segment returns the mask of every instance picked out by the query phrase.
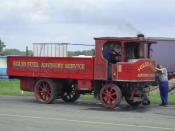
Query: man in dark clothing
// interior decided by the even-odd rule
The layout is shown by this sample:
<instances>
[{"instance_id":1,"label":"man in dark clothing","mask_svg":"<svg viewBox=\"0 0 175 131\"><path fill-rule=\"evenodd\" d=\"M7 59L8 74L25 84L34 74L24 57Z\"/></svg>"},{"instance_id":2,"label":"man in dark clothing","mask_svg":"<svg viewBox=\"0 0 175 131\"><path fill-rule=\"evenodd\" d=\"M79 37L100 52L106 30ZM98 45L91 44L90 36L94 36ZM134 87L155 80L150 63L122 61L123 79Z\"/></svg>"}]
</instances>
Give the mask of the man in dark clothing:
<instances>
[{"instance_id":1,"label":"man in dark clothing","mask_svg":"<svg viewBox=\"0 0 175 131\"><path fill-rule=\"evenodd\" d=\"M114 44L110 44L109 46L104 48L103 51L103 55L106 60L110 63L115 64L117 62L122 61L120 59L121 55L117 49L117 48L114 47Z\"/></svg>"},{"instance_id":2,"label":"man in dark clothing","mask_svg":"<svg viewBox=\"0 0 175 131\"><path fill-rule=\"evenodd\" d=\"M104 47L103 52L103 56L108 62L108 70L107 68L108 72L108 80L112 80L112 64L116 64L115 63L121 60L118 58L122 56L117 52L117 51L114 46L114 44L109 44L108 46Z\"/></svg>"},{"instance_id":3,"label":"man in dark clothing","mask_svg":"<svg viewBox=\"0 0 175 131\"><path fill-rule=\"evenodd\" d=\"M103 57L108 61L110 61L110 56L112 49L109 47L105 47L103 50Z\"/></svg>"},{"instance_id":4,"label":"man in dark clothing","mask_svg":"<svg viewBox=\"0 0 175 131\"><path fill-rule=\"evenodd\" d=\"M159 85L160 95L162 102L160 105L161 106L167 106L168 104L168 76L167 69L161 65L156 65L158 66L154 69L156 69L159 81Z\"/></svg>"}]
</instances>

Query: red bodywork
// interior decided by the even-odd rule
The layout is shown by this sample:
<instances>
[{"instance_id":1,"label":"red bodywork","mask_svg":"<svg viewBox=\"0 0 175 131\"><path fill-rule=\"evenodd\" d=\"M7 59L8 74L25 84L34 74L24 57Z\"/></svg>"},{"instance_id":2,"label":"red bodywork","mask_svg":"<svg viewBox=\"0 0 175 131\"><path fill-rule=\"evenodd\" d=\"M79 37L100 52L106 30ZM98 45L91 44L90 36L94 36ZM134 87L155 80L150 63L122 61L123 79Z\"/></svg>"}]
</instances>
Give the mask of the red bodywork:
<instances>
[{"instance_id":1,"label":"red bodywork","mask_svg":"<svg viewBox=\"0 0 175 131\"><path fill-rule=\"evenodd\" d=\"M137 39L139 38L132 37L134 38L96 38L96 50L95 54L96 54L95 58L94 67L94 79L97 80L107 80L107 62L103 57L102 51L101 51L103 47L103 44L109 41L114 42L119 42L121 43L122 51L122 62L119 62L115 64L113 64L112 70L112 80L115 81L139 81L154 81L155 79L155 71L154 69L155 65L155 61L152 60L147 58L141 59L137 59L136 61L130 62L125 62L125 58L124 57L125 51L124 47L126 42L138 42L136 43L144 42L148 44L151 44L155 42L149 41L144 41ZM149 51L150 46L149 46L145 48L145 54L146 52L148 56L146 57L149 57Z\"/></svg>"},{"instance_id":2,"label":"red bodywork","mask_svg":"<svg viewBox=\"0 0 175 131\"><path fill-rule=\"evenodd\" d=\"M10 56L12 57L8 57L8 75L12 77L14 76L14 77L18 76L19 77L32 77L43 78L41 77L48 78L57 78L76 79L83 79L92 80L93 78L93 68L94 62L93 58L66 58L40 57L28 57Z\"/></svg>"},{"instance_id":3,"label":"red bodywork","mask_svg":"<svg viewBox=\"0 0 175 131\"><path fill-rule=\"evenodd\" d=\"M100 80L104 81L107 80L107 60L104 59L102 53L103 44L108 41L117 42L121 42L122 52L122 61L112 65L112 81L126 81L130 82L135 81L133 82L146 81L155 81L155 73L154 68L155 64L153 60L145 58L130 62L126 62L124 57L125 51L124 47L126 42L145 42L150 45L153 42L141 41L137 38L121 38L123 39L117 38L96 38L96 43L95 56L91 58L87 58L65 57L28 57L14 56L8 57L8 76L13 77L23 78L21 84L28 87L31 86L30 84L35 82L30 78L52 78L69 79L78 80L78 90L91 90L93 85L92 82L94 80ZM145 52L150 50L149 47L145 49ZM24 84L29 83L29 86ZM27 88L26 90L31 90ZM25 81L26 78L26 83Z\"/></svg>"},{"instance_id":4,"label":"red bodywork","mask_svg":"<svg viewBox=\"0 0 175 131\"><path fill-rule=\"evenodd\" d=\"M154 81L155 79L155 71L154 66L155 68L155 62L153 60L147 59L141 59L135 62L118 63L117 65L113 66L113 80L124 81L136 81L134 82L141 81Z\"/></svg>"},{"instance_id":5,"label":"red bodywork","mask_svg":"<svg viewBox=\"0 0 175 131\"><path fill-rule=\"evenodd\" d=\"M89 80L98 80L101 78L99 77L95 79L93 78L97 76L97 75L102 74L101 76L107 77L106 76L106 70L105 65L102 66L103 68L100 67L94 71L94 58L55 58L49 57L51 58L45 57L18 57L14 56L12 57L8 57L8 75L12 77L26 77L47 78L59 78L68 79ZM113 80L116 81L152 81L155 79L154 66L154 61L147 59L142 59L144 60L139 60L135 62L121 62L114 65L113 66ZM98 66L97 64L96 67Z\"/></svg>"}]
</instances>

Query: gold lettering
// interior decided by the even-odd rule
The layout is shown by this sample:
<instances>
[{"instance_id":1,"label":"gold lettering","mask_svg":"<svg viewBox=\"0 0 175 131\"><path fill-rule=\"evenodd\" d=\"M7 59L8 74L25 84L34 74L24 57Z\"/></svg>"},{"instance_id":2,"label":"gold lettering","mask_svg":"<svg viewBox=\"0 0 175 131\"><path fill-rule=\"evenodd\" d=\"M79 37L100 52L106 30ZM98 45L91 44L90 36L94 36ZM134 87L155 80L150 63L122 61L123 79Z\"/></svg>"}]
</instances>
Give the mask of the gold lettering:
<instances>
[{"instance_id":1,"label":"gold lettering","mask_svg":"<svg viewBox=\"0 0 175 131\"><path fill-rule=\"evenodd\" d=\"M74 69L81 70L85 70L85 64L78 64L70 63L72 64L57 63L47 63L31 62L15 61L13 63L14 68L15 67L25 67L32 68L36 68L40 67L44 69L44 68L53 69Z\"/></svg>"},{"instance_id":2,"label":"gold lettering","mask_svg":"<svg viewBox=\"0 0 175 131\"><path fill-rule=\"evenodd\" d=\"M140 71L147 67L150 67L154 69L154 67L153 63L149 62L144 62L146 63L141 64L137 70Z\"/></svg>"},{"instance_id":3,"label":"gold lettering","mask_svg":"<svg viewBox=\"0 0 175 131\"><path fill-rule=\"evenodd\" d=\"M27 67L39 67L39 63L37 62L27 62Z\"/></svg>"},{"instance_id":4,"label":"gold lettering","mask_svg":"<svg viewBox=\"0 0 175 131\"><path fill-rule=\"evenodd\" d=\"M26 62L14 61L13 64L14 67L26 67Z\"/></svg>"},{"instance_id":5,"label":"gold lettering","mask_svg":"<svg viewBox=\"0 0 175 131\"><path fill-rule=\"evenodd\" d=\"M141 78L146 77L155 77L155 74L138 74L138 77L143 77Z\"/></svg>"},{"instance_id":6,"label":"gold lettering","mask_svg":"<svg viewBox=\"0 0 175 131\"><path fill-rule=\"evenodd\" d=\"M20 62L14 61L13 64L14 67L20 66Z\"/></svg>"},{"instance_id":7,"label":"gold lettering","mask_svg":"<svg viewBox=\"0 0 175 131\"><path fill-rule=\"evenodd\" d=\"M41 68L52 68L50 69L55 68L63 68L63 64L61 63L41 63Z\"/></svg>"},{"instance_id":8,"label":"gold lettering","mask_svg":"<svg viewBox=\"0 0 175 131\"><path fill-rule=\"evenodd\" d=\"M84 70L85 68L85 64L65 64L64 68L67 69L79 69Z\"/></svg>"}]
</instances>

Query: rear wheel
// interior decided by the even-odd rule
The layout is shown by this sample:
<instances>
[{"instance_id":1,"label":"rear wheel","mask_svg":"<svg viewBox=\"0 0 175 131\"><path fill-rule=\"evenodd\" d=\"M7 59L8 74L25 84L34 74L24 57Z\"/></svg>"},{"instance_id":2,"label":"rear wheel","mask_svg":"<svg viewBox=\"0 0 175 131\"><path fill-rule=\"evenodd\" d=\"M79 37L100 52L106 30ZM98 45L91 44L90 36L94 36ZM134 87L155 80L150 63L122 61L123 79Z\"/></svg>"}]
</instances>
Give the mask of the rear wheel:
<instances>
[{"instance_id":1,"label":"rear wheel","mask_svg":"<svg viewBox=\"0 0 175 131\"><path fill-rule=\"evenodd\" d=\"M47 104L51 103L56 99L57 95L56 85L55 82L49 79L42 79L38 81L37 81L34 87L34 91L35 95L37 101L41 103L45 103Z\"/></svg>"},{"instance_id":2,"label":"rear wheel","mask_svg":"<svg viewBox=\"0 0 175 131\"><path fill-rule=\"evenodd\" d=\"M125 99L128 104L133 107L138 107L142 102L141 95L141 91L138 95L137 91L138 93L137 88L130 87L130 89L129 87L125 96Z\"/></svg>"},{"instance_id":3,"label":"rear wheel","mask_svg":"<svg viewBox=\"0 0 175 131\"><path fill-rule=\"evenodd\" d=\"M125 99L128 104L133 107L137 107L143 102L139 101L130 100L130 97L125 96Z\"/></svg>"},{"instance_id":4,"label":"rear wheel","mask_svg":"<svg viewBox=\"0 0 175 131\"><path fill-rule=\"evenodd\" d=\"M69 84L71 85L67 85L67 87L63 88L63 90L62 99L66 102L75 102L80 96L80 95L76 90L76 84Z\"/></svg>"},{"instance_id":5,"label":"rear wheel","mask_svg":"<svg viewBox=\"0 0 175 131\"><path fill-rule=\"evenodd\" d=\"M104 107L109 108L114 108L116 107L120 104L121 100L121 95L122 97L121 93L120 88L114 84L106 84L101 88L100 93L100 100L102 103Z\"/></svg>"}]
</instances>

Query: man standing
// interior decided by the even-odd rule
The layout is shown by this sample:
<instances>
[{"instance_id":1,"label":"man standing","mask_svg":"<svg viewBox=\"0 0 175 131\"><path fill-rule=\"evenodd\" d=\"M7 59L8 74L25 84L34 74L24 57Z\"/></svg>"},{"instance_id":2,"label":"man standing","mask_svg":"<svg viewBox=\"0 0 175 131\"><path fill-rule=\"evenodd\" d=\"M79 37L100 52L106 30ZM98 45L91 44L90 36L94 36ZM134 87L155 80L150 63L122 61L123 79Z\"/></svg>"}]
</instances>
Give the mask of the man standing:
<instances>
[{"instance_id":1,"label":"man standing","mask_svg":"<svg viewBox=\"0 0 175 131\"><path fill-rule=\"evenodd\" d=\"M114 64L120 61L121 61L121 53L120 55L119 50L121 50L118 46L118 49L116 48L117 44L115 43L108 43L110 44L107 43L104 48L103 51L103 57L107 60L108 66L108 70L107 68L108 72L108 80L112 80L112 64Z\"/></svg>"},{"instance_id":2,"label":"man standing","mask_svg":"<svg viewBox=\"0 0 175 131\"><path fill-rule=\"evenodd\" d=\"M159 80L159 85L160 95L162 103L161 102L160 106L167 106L168 104L168 76L167 69L161 65L156 65L158 66L154 69L156 69Z\"/></svg>"}]
</instances>

